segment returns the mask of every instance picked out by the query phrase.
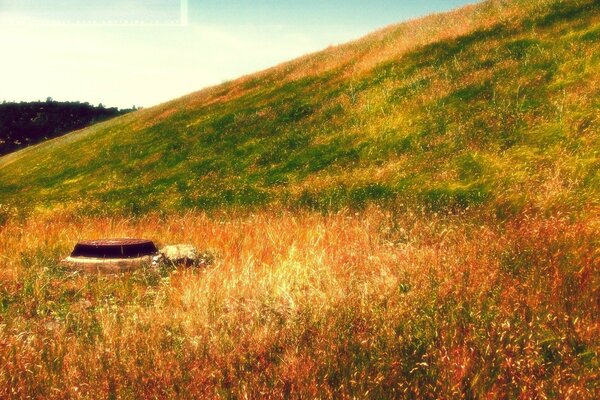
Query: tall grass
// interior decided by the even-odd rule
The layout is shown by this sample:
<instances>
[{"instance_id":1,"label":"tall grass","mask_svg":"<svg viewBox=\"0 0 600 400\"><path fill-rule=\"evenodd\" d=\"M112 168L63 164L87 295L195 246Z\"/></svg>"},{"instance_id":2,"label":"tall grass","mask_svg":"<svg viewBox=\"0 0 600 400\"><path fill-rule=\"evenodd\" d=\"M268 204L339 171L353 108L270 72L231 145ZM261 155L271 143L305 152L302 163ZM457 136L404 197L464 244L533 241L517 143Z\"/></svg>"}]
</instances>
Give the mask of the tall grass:
<instances>
[{"instance_id":1,"label":"tall grass","mask_svg":"<svg viewBox=\"0 0 600 400\"><path fill-rule=\"evenodd\" d=\"M563 215L521 214L507 222L483 215L442 216L370 208L360 213L345 211L330 215L310 213L265 212L255 215L210 217L195 213L164 219L154 216L133 219L77 217L67 212L22 221L10 220L0 229L0 398L188 398L192 397L257 398L302 397L341 398L596 398L600 391L600 317L599 220L593 213L577 221ZM58 263L78 238L142 235L162 243L189 242L217 253L217 265L204 270L155 270L148 268L118 276L79 275L66 270Z\"/></svg>"}]
</instances>

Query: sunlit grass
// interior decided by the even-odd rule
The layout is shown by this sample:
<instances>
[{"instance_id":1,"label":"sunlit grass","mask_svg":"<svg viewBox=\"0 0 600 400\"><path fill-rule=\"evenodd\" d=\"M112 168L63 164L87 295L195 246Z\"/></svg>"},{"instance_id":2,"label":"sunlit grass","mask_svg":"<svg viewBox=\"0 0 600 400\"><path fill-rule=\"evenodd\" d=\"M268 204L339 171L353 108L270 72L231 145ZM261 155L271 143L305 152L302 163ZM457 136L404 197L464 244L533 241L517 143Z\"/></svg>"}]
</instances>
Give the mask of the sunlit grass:
<instances>
[{"instance_id":1,"label":"sunlit grass","mask_svg":"<svg viewBox=\"0 0 600 400\"><path fill-rule=\"evenodd\" d=\"M599 224L597 216L576 222L558 215L543 217L525 213L506 224L484 216L437 216L370 209L359 214L344 212L327 216L309 213L262 213L255 216L210 218L199 213L165 219L150 216L141 219L83 218L66 213L23 222L9 221L0 232L2 268L0 275L0 396L58 398L119 396L125 398L212 396L352 396L373 398L407 396L447 398L464 396L592 398L597 389L599 366L598 250ZM205 270L142 270L119 276L78 275L63 269L58 262L78 238L140 235L164 243L189 242L217 253L217 265Z\"/></svg>"},{"instance_id":2,"label":"sunlit grass","mask_svg":"<svg viewBox=\"0 0 600 400\"><path fill-rule=\"evenodd\" d=\"M599 80L598 1L587 0L497 0L385 29L368 37L88 129L0 159L0 398L566 398L597 399L600 392L600 241ZM120 276L76 275L58 263L79 239L126 236L153 239L157 244L190 243L215 253L217 262L207 270L144 269Z\"/></svg>"},{"instance_id":3,"label":"sunlit grass","mask_svg":"<svg viewBox=\"0 0 600 400\"><path fill-rule=\"evenodd\" d=\"M89 211L143 214L157 208L169 212L185 209L260 209L266 206L336 210L346 207L360 208L371 201L386 204L398 201L438 209L475 207L482 204L519 209L523 204L543 208L554 202L580 208L600 197L595 153L598 146L598 75L600 71L599 47L595 37L600 19L600 6L592 0L544 1L492 1L453 12L391 27L360 40L149 109L143 110L0 160L0 204L32 209L81 204Z\"/></svg>"}]
</instances>

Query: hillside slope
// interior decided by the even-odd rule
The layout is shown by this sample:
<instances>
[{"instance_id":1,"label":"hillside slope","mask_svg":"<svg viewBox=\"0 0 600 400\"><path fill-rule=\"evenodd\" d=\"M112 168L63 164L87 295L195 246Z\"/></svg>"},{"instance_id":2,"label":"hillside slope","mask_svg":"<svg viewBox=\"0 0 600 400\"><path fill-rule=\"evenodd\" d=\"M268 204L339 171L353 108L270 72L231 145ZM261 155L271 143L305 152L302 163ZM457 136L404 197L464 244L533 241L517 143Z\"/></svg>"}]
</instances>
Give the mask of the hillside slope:
<instances>
[{"instance_id":1,"label":"hillside slope","mask_svg":"<svg viewBox=\"0 0 600 400\"><path fill-rule=\"evenodd\" d=\"M530 206L542 208L565 207L576 210L597 204L600 193L599 161L600 51L600 3L594 0L491 1L387 28L358 41L310 55L275 68L106 122L0 159L0 203L22 207L53 207L57 205L139 213L159 206L163 210L189 208L243 208L271 205L333 209L346 206L361 207L370 202L418 205L434 209L460 209L477 205L489 206L503 213Z\"/></svg>"}]
</instances>

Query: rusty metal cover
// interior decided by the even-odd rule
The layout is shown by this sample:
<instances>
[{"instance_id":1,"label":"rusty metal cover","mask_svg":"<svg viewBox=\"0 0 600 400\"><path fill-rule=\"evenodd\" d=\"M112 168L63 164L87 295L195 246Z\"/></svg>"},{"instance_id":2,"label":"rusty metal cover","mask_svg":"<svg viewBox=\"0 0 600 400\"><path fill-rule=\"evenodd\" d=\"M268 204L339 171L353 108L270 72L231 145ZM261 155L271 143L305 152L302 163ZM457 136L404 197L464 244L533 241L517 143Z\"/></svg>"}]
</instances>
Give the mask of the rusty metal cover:
<instances>
[{"instance_id":1,"label":"rusty metal cover","mask_svg":"<svg viewBox=\"0 0 600 400\"><path fill-rule=\"evenodd\" d=\"M117 238L119 239L105 239L84 241L77 243L70 257L78 258L82 257L87 258L110 259L130 259L153 255L159 252L153 242L149 240L141 239Z\"/></svg>"}]
</instances>

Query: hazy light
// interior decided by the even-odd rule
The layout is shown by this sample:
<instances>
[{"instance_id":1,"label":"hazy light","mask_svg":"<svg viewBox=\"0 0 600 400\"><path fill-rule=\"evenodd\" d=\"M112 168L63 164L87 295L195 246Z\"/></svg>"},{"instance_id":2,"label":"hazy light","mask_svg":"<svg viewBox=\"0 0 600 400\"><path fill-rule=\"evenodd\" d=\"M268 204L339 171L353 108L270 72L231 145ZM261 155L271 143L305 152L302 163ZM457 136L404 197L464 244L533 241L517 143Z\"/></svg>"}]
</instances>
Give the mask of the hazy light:
<instances>
[{"instance_id":1,"label":"hazy light","mask_svg":"<svg viewBox=\"0 0 600 400\"><path fill-rule=\"evenodd\" d=\"M59 100L76 100L122 107L154 105L212 85L269 67L307 53L356 38L383 25L429 11L456 6L465 0L423 0L419 3L382 0L363 1L271 0L207 0L199 1L171 0L1 0L0 5L0 89L0 99L19 101L43 100L49 97Z\"/></svg>"}]
</instances>

